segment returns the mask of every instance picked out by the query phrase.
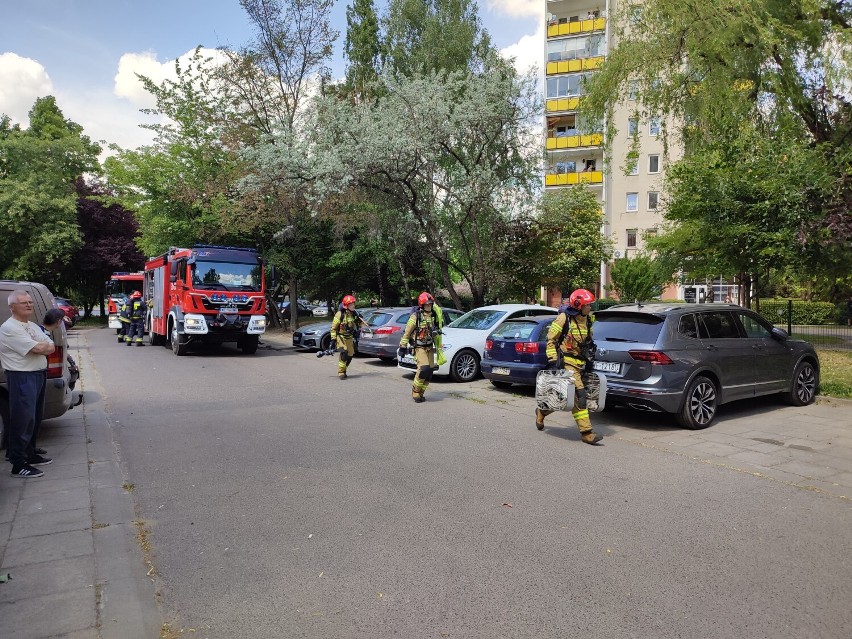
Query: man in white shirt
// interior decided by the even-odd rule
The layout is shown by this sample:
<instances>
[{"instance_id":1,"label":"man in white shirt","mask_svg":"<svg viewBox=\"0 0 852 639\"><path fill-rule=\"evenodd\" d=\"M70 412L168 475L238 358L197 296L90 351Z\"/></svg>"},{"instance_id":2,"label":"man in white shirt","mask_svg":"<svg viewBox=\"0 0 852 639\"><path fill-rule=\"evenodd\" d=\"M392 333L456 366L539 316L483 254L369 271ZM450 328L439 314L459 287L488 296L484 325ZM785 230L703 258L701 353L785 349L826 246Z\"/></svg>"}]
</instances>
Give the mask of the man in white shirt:
<instances>
[{"instance_id":1,"label":"man in white shirt","mask_svg":"<svg viewBox=\"0 0 852 639\"><path fill-rule=\"evenodd\" d=\"M34 435L41 421L43 411L47 362L47 356L54 352L55 346L51 339L31 319L34 314L33 299L27 291L18 289L9 294L8 301L12 316L0 326L0 363L5 371L9 395L10 420L8 441L9 459L12 464L12 476L24 478L39 477L44 474L37 466L50 464L53 460L36 454L33 443Z\"/></svg>"}]
</instances>

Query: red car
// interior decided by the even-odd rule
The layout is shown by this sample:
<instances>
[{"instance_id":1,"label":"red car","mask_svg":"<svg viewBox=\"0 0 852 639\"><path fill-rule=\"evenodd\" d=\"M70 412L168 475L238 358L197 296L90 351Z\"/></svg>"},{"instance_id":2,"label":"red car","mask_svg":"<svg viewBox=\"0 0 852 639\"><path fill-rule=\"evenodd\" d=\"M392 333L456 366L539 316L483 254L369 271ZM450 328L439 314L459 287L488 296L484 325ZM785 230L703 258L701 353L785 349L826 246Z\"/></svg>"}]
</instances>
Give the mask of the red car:
<instances>
[{"instance_id":1,"label":"red car","mask_svg":"<svg viewBox=\"0 0 852 639\"><path fill-rule=\"evenodd\" d=\"M66 321L71 327L75 324L79 316L79 309L69 300L65 298L57 297L55 298L56 306L64 312L66 317Z\"/></svg>"}]
</instances>

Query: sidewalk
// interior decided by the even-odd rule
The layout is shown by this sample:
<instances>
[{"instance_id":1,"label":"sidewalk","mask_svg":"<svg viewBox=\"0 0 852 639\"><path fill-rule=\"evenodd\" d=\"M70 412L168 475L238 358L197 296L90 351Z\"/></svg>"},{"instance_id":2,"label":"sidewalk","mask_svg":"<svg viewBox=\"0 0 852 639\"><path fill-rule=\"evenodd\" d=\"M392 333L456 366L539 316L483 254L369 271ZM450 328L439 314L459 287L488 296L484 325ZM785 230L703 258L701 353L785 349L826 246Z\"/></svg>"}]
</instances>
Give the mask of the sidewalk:
<instances>
[{"instance_id":1,"label":"sidewalk","mask_svg":"<svg viewBox=\"0 0 852 639\"><path fill-rule=\"evenodd\" d=\"M10 477L8 462L0 470L0 574L11 573L11 580L0 585L0 617L4 636L31 639L58 637L73 639L149 639L159 636L162 622L141 549L136 542L135 514L131 494L126 491L117 453L104 410L102 388L88 352L86 330L69 333L69 347L82 372L75 391L82 392L86 401L61 417L43 423L39 443L53 460L41 478L23 479Z\"/></svg>"}]
</instances>

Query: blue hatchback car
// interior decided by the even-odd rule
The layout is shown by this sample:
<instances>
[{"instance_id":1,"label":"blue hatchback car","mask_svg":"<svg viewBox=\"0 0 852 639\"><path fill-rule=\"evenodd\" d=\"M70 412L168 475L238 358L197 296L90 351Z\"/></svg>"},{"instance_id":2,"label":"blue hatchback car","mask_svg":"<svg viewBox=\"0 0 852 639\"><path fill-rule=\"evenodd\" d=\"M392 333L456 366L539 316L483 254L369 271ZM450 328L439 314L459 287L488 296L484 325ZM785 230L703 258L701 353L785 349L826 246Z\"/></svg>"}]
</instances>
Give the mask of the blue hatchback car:
<instances>
[{"instance_id":1,"label":"blue hatchback car","mask_svg":"<svg viewBox=\"0 0 852 639\"><path fill-rule=\"evenodd\" d=\"M547 366L546 347L546 338L548 330L555 317L551 315L542 317L529 317L510 320L505 322L492 332L487 338L483 358L480 364L483 376L495 386L503 388L516 384L535 386L536 374Z\"/></svg>"}]
</instances>

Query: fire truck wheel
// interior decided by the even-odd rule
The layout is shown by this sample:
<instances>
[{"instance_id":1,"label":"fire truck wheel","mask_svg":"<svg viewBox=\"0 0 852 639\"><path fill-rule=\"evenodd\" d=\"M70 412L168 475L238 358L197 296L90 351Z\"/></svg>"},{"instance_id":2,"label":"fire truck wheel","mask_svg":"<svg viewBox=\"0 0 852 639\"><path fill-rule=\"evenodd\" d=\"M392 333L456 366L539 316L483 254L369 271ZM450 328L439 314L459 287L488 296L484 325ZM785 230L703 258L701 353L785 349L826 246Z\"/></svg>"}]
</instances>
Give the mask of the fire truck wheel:
<instances>
[{"instance_id":1,"label":"fire truck wheel","mask_svg":"<svg viewBox=\"0 0 852 639\"><path fill-rule=\"evenodd\" d=\"M178 333L174 324L172 324L171 331L171 344L173 352L177 356L182 356L186 354L187 348L186 339L184 335Z\"/></svg>"},{"instance_id":2,"label":"fire truck wheel","mask_svg":"<svg viewBox=\"0 0 852 639\"><path fill-rule=\"evenodd\" d=\"M244 354L253 354L257 351L259 339L258 335L251 335L243 337L239 342L238 345Z\"/></svg>"},{"instance_id":3,"label":"fire truck wheel","mask_svg":"<svg viewBox=\"0 0 852 639\"><path fill-rule=\"evenodd\" d=\"M160 346L164 344L165 340L164 336L158 334L152 331L149 331L148 336L150 345L155 346Z\"/></svg>"}]
</instances>

